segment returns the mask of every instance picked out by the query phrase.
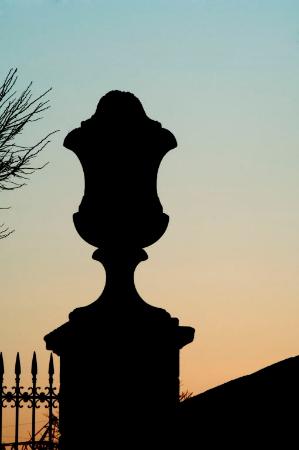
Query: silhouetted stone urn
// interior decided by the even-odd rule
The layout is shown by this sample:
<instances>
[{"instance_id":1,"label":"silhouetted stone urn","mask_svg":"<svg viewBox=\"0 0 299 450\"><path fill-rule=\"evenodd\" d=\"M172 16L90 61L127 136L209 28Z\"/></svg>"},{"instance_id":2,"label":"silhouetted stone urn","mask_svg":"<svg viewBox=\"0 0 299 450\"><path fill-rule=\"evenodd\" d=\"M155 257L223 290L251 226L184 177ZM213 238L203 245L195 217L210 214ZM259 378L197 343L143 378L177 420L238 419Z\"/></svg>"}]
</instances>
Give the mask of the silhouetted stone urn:
<instances>
[{"instance_id":1,"label":"silhouetted stone urn","mask_svg":"<svg viewBox=\"0 0 299 450\"><path fill-rule=\"evenodd\" d=\"M78 450L82 448L77 433L83 428L87 448L103 448L95 446L91 436L87 437L86 428L98 430L102 437L110 439L110 448L128 444L133 448L143 448L139 440L141 436L157 448L167 445L176 429L175 417L179 396L179 349L193 340L194 328L179 326L178 319L172 318L167 311L150 305L142 299L135 288L134 273L137 263L148 258L144 248L156 242L166 230L169 218L164 212L157 193L157 177L160 163L167 152L176 147L176 140L172 133L147 116L140 101L130 92L112 91L101 98L94 115L68 134L63 144L78 156L83 169L85 180L85 192L78 211L73 217L76 230L85 241L96 247L93 258L102 262L106 272L106 284L99 298L89 305L77 308L70 315L69 321L45 337L47 347L61 356L61 450ZM91 385L90 397L86 400L88 405L84 417L75 415L80 405L77 398L78 384Z\"/></svg>"},{"instance_id":2,"label":"silhouetted stone urn","mask_svg":"<svg viewBox=\"0 0 299 450\"><path fill-rule=\"evenodd\" d=\"M95 113L91 118L81 123L81 127L70 132L65 139L64 146L74 151L81 163L85 178L85 192L78 211L74 216L74 222L77 230L83 239L96 247L142 248L151 245L161 237L167 228L168 216L164 213L158 197L156 185L158 169L162 159L168 151L176 147L177 143L172 133L161 127L160 123L147 117L140 101L130 92L111 91L100 100Z\"/></svg>"}]
</instances>

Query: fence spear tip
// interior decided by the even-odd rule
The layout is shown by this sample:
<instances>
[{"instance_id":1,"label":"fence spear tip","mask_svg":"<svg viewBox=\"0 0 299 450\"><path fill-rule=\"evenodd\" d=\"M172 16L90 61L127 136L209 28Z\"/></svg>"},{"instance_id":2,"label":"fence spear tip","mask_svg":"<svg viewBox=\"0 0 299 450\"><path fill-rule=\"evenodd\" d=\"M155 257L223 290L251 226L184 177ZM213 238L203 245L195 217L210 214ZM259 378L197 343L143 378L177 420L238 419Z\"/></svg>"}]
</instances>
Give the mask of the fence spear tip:
<instances>
[{"instance_id":1,"label":"fence spear tip","mask_svg":"<svg viewBox=\"0 0 299 450\"><path fill-rule=\"evenodd\" d=\"M19 352L17 352L16 360L15 365L15 375L18 376L21 374L21 368L20 359Z\"/></svg>"},{"instance_id":2,"label":"fence spear tip","mask_svg":"<svg viewBox=\"0 0 299 450\"><path fill-rule=\"evenodd\" d=\"M33 354L31 368L31 372L32 376L36 376L38 371L37 368L37 362L36 353L34 350Z\"/></svg>"},{"instance_id":3,"label":"fence spear tip","mask_svg":"<svg viewBox=\"0 0 299 450\"><path fill-rule=\"evenodd\" d=\"M0 352L0 376L3 376L4 372L4 364L2 352Z\"/></svg>"},{"instance_id":4,"label":"fence spear tip","mask_svg":"<svg viewBox=\"0 0 299 450\"><path fill-rule=\"evenodd\" d=\"M53 357L53 353L51 353L50 356L49 365L48 374L51 376L53 376L54 372L54 366Z\"/></svg>"}]
</instances>

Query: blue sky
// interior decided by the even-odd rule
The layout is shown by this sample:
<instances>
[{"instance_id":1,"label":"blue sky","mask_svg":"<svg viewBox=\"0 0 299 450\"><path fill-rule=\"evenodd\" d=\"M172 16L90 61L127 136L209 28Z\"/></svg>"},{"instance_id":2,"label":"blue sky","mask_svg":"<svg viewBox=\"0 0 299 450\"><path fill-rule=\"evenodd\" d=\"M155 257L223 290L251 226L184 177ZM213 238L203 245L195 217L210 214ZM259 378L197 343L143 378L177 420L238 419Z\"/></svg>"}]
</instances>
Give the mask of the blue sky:
<instances>
[{"instance_id":1,"label":"blue sky","mask_svg":"<svg viewBox=\"0 0 299 450\"><path fill-rule=\"evenodd\" d=\"M83 189L83 175L76 157L61 146L66 133L92 114L100 97L111 89L130 90L140 98L148 115L173 132L178 139L178 148L165 157L159 173L158 185L161 202L170 217L169 228L160 241L148 249L150 260L139 267L136 277L139 290L145 299L179 317L182 323L197 328L197 339L182 354L182 380L188 389L197 392L297 353L299 322L298 306L299 224L298 202L299 30L299 2L287 0L236 1L226 0L96 1L2 0L0 4L0 75L3 79L10 67L18 67L19 73L18 86L20 90L32 80L35 95L52 86L51 107L42 120L23 133L22 139L31 142L53 129L61 129L38 160L50 162L46 168L32 176L28 186L17 192L1 193L1 205L11 205L11 210L1 212L1 220L17 229L15 234L1 243L1 282L0 343L9 360L17 350L28 356L34 349L45 355L42 336L66 320L70 310L96 299L104 282L103 270L91 258L93 249L77 235L72 223L72 216L81 201Z\"/></svg>"}]
</instances>

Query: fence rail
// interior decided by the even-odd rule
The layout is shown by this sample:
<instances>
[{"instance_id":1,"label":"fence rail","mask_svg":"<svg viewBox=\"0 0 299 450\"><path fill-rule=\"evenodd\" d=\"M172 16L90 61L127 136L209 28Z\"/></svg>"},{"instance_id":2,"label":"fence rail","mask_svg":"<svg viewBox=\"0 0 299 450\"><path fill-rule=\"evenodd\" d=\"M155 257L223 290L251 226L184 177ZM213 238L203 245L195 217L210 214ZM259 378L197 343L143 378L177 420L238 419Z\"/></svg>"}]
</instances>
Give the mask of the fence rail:
<instances>
[{"instance_id":1,"label":"fence rail","mask_svg":"<svg viewBox=\"0 0 299 450\"><path fill-rule=\"evenodd\" d=\"M31 366L32 384L26 390L20 385L21 381L21 365L19 353L17 353L15 365L15 385L10 388L4 385L4 363L2 353L0 353L0 450L6 450L10 449L19 450L23 450L27 449L36 450L58 449L58 441L57 437L58 431L58 418L54 413L54 409L58 408L58 394L53 384L54 371L53 354L50 355L48 370L48 385L43 388L37 386L37 376L38 370L36 354L34 351ZM9 406L15 409L14 418L14 442L8 443L3 443L3 410ZM25 442L19 439L20 415L20 410L24 405L31 409L31 436L30 440ZM36 430L36 411L42 405L48 409L48 423L40 430Z\"/></svg>"}]
</instances>

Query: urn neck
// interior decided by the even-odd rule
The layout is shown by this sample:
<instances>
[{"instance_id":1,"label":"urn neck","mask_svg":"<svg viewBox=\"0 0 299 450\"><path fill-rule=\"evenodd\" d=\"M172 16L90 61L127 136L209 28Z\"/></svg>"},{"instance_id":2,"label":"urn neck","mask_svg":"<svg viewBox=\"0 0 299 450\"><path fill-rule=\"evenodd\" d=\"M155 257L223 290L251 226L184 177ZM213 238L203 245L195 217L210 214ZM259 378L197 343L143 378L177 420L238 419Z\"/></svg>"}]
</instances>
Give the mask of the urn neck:
<instances>
[{"instance_id":1,"label":"urn neck","mask_svg":"<svg viewBox=\"0 0 299 450\"><path fill-rule=\"evenodd\" d=\"M110 304L120 304L123 306L136 303L140 304L145 303L138 293L135 286L134 277L135 270L138 264L148 258L146 252L142 249L130 250L132 249L109 249L101 250L97 249L93 255L93 259L100 261L104 266L106 274L106 283L103 291L98 301L103 302L109 301Z\"/></svg>"}]
</instances>

